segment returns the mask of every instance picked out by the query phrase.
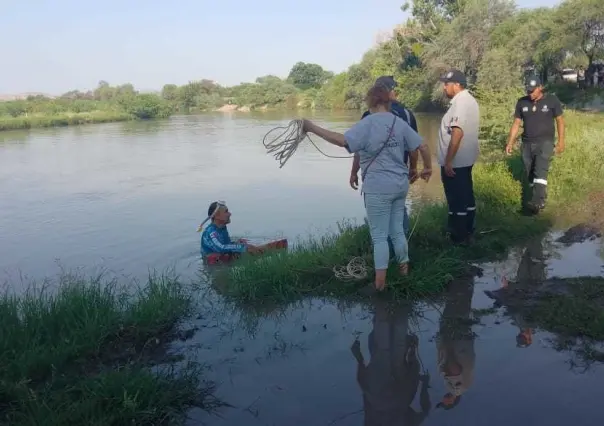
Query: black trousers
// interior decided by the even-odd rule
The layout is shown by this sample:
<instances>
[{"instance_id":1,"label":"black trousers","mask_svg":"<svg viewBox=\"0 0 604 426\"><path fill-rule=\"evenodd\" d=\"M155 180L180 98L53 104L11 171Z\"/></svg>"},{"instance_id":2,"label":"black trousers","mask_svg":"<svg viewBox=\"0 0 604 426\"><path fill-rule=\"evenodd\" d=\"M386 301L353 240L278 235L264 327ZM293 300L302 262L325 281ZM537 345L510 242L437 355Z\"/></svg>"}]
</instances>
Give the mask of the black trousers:
<instances>
[{"instance_id":1,"label":"black trousers","mask_svg":"<svg viewBox=\"0 0 604 426\"><path fill-rule=\"evenodd\" d=\"M441 167L441 177L448 206L448 231L454 241L461 242L474 233L475 229L476 206L473 188L472 171L473 166L468 167L454 168L455 176L450 177L445 174L444 167Z\"/></svg>"},{"instance_id":2,"label":"black trousers","mask_svg":"<svg viewBox=\"0 0 604 426\"><path fill-rule=\"evenodd\" d=\"M551 158L554 152L554 141L544 141L542 142L523 142L522 147L522 155L525 171L525 184L523 187L523 202L529 201L536 206L544 207L547 197L547 181Z\"/></svg>"}]
</instances>

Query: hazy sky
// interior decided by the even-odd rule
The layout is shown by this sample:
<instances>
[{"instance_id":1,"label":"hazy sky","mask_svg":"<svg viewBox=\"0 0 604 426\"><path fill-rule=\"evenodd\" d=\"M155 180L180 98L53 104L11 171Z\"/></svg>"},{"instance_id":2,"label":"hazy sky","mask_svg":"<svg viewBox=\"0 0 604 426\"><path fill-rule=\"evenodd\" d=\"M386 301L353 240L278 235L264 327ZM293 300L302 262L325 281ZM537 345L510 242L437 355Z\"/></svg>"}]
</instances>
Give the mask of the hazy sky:
<instances>
[{"instance_id":1,"label":"hazy sky","mask_svg":"<svg viewBox=\"0 0 604 426\"><path fill-rule=\"evenodd\" d=\"M343 71L351 64L360 60L363 53L373 45L379 32L388 30L406 18L400 7L404 0L305 0L301 2L269 0L106 0L97 2L77 0L0 0L0 37L1 43L0 94L36 91L57 94L73 89L83 90L95 87L101 79L113 84L132 83L139 89L159 89L166 83L183 84L190 80L209 78L227 86L253 80L258 76L273 74L284 77L296 61L315 62L334 72ZM516 0L520 8L551 5L553 0Z\"/></svg>"}]
</instances>

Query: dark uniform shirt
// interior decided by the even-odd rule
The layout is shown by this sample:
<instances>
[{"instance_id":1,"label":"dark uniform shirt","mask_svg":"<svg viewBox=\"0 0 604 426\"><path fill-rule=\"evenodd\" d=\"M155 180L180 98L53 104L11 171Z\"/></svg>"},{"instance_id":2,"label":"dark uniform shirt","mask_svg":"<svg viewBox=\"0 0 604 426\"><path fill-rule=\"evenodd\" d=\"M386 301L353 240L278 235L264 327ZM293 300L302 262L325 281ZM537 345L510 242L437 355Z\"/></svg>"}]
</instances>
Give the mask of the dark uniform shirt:
<instances>
[{"instance_id":1,"label":"dark uniform shirt","mask_svg":"<svg viewBox=\"0 0 604 426\"><path fill-rule=\"evenodd\" d=\"M394 100L391 105L391 112L399 117L407 123L418 134L417 122L415 117L411 111L407 109L400 103ZM408 164L409 157L409 153L405 150L404 159L405 164ZM368 110L363 113L361 120L370 114L370 111Z\"/></svg>"},{"instance_id":2,"label":"dark uniform shirt","mask_svg":"<svg viewBox=\"0 0 604 426\"><path fill-rule=\"evenodd\" d=\"M515 117L523 120L524 124L524 130L522 136L522 141L528 143L541 143L545 141L554 141L555 135L554 119L563 114L562 105L557 96L550 94L545 94L542 98L536 102L532 101L529 96L522 97L517 101L515 112Z\"/></svg>"}]
</instances>

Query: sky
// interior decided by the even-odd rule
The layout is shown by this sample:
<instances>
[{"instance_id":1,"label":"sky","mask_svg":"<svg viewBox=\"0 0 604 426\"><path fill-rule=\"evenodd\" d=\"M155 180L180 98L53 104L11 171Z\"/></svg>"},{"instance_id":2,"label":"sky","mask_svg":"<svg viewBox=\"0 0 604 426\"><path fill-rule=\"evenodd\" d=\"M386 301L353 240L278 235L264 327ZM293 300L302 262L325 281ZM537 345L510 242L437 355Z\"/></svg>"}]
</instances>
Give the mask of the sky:
<instances>
[{"instance_id":1,"label":"sky","mask_svg":"<svg viewBox=\"0 0 604 426\"><path fill-rule=\"evenodd\" d=\"M59 94L75 89L83 90L92 89L103 79L113 85L131 82L138 90L159 90L166 83L181 84L204 78L226 85L235 85L268 74L286 77L294 63L300 61L317 63L330 71L339 72L361 59L363 53L373 46L379 33L388 31L406 19L407 15L399 9L404 0L305 0L301 2L269 0L106 0L99 2L76 0L0 0L0 50L3 61L0 71L0 94L14 94L28 92ZM552 6L553 0L516 0L519 7Z\"/></svg>"}]
</instances>

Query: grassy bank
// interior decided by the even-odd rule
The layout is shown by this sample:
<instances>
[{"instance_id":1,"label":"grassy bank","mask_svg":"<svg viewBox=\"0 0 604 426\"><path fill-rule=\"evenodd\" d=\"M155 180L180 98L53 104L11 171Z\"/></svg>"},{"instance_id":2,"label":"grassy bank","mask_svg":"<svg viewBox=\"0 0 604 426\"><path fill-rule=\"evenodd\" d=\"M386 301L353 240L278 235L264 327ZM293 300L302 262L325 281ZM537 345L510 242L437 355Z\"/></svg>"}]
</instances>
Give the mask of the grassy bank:
<instances>
[{"instance_id":1,"label":"grassy bank","mask_svg":"<svg viewBox=\"0 0 604 426\"><path fill-rule=\"evenodd\" d=\"M525 217L520 214L521 186L518 180L522 166L519 156L501 159L488 164L478 164L475 168L474 178L478 212L476 245L468 248L451 247L442 231L448 214L444 203L428 204L412 214L412 222L416 227L410 240L411 274L407 277L399 277L394 264L389 274L389 289L398 297L419 297L440 291L451 279L468 272L470 262L494 260L511 246L543 233L551 226L556 215L563 209L574 212L590 210L583 203L589 194L601 190L599 182L604 178L604 145L600 143L604 136L604 127L601 116L568 112L567 151L553 161L549 187L550 201L547 209L538 217ZM372 280L372 269L366 281L344 282L336 279L332 269L334 265L346 265L354 255L362 257L372 266L370 237L366 226L345 225L337 232L319 239L309 239L290 251L272 254L261 259L244 258L228 271L222 291L236 300L249 302L272 301L284 302L310 295L343 295L357 292L359 287Z\"/></svg>"},{"instance_id":2,"label":"grassy bank","mask_svg":"<svg viewBox=\"0 0 604 426\"><path fill-rule=\"evenodd\" d=\"M581 364L588 365L594 362L604 362L604 348L601 344L604 340L604 279L600 277L578 277L567 279L554 278L546 281L536 288L530 289L514 289L506 291L500 291L495 298L505 307L508 312L521 319L524 327L541 329L555 334L555 345L558 350L568 350L574 353Z\"/></svg>"},{"instance_id":3,"label":"grassy bank","mask_svg":"<svg viewBox=\"0 0 604 426\"><path fill-rule=\"evenodd\" d=\"M579 278L552 280L543 292L532 300L524 301L526 305L526 315L528 320L535 323L548 330L569 338L586 338L604 342L604 278L583 277Z\"/></svg>"},{"instance_id":4,"label":"grassy bank","mask_svg":"<svg viewBox=\"0 0 604 426\"><path fill-rule=\"evenodd\" d=\"M145 93L124 92L115 94L111 99L103 100L90 98L82 99L64 97L52 99L43 97L33 97L23 100L0 102L0 131L88 124L114 122L140 119L140 120L169 117L173 111L173 106L157 95Z\"/></svg>"},{"instance_id":5,"label":"grassy bank","mask_svg":"<svg viewBox=\"0 0 604 426\"><path fill-rule=\"evenodd\" d=\"M154 276L134 294L127 292L115 282L104 282L100 279L85 279L67 274L61 278L58 289L52 293L45 291L31 291L22 296L4 295L0 300L0 413L0 423L14 425L90 425L173 424L181 420L184 410L193 405L202 406L207 403L208 391L201 389L199 370L193 366L185 366L177 372L173 367L152 373L149 366L175 362L166 355L166 345L176 337L178 321L190 311L191 303L189 291L175 279L163 276Z\"/></svg>"},{"instance_id":6,"label":"grassy bank","mask_svg":"<svg viewBox=\"0 0 604 426\"><path fill-rule=\"evenodd\" d=\"M68 113L52 115L34 115L14 117L0 117L0 131L28 129L33 128L59 127L75 125L115 122L126 121L134 119L132 115L124 112L110 111L91 111L93 112L72 113Z\"/></svg>"}]
</instances>

